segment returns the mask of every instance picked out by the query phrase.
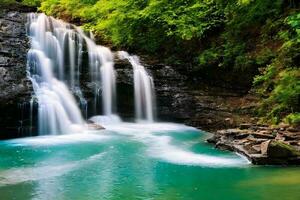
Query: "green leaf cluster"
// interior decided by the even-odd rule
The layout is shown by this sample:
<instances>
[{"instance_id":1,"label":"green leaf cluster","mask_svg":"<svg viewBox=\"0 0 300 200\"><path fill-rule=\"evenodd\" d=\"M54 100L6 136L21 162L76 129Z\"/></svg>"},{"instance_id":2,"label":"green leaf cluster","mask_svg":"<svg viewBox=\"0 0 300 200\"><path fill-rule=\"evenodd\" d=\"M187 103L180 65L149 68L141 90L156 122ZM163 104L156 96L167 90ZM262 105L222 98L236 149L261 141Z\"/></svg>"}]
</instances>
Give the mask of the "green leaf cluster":
<instances>
[{"instance_id":1,"label":"green leaf cluster","mask_svg":"<svg viewBox=\"0 0 300 200\"><path fill-rule=\"evenodd\" d=\"M48 14L54 15L63 18L79 19L84 22L84 27L91 30L97 35L111 42L114 46L145 51L145 52L154 54L158 51L179 52L183 44L189 41L198 40L207 36L214 30L222 25L224 20L224 16L220 5L217 0L125 0L42 0L42 5L39 9Z\"/></svg>"},{"instance_id":2,"label":"green leaf cluster","mask_svg":"<svg viewBox=\"0 0 300 200\"><path fill-rule=\"evenodd\" d=\"M284 40L277 56L272 62L272 63L265 68L263 74L256 77L255 76L254 83L257 87L257 92L264 97L260 109L260 113L264 118L266 120L274 123L278 123L283 120L293 124L300 124L299 116L300 108L300 39L299 30L300 20L299 13L292 14L285 19L285 23L288 25L286 30L280 31L277 36Z\"/></svg>"},{"instance_id":3,"label":"green leaf cluster","mask_svg":"<svg viewBox=\"0 0 300 200\"><path fill-rule=\"evenodd\" d=\"M36 7L40 6L41 0L1 0L0 5L1 7L1 3L3 5L14 5L18 4L23 5Z\"/></svg>"}]
</instances>

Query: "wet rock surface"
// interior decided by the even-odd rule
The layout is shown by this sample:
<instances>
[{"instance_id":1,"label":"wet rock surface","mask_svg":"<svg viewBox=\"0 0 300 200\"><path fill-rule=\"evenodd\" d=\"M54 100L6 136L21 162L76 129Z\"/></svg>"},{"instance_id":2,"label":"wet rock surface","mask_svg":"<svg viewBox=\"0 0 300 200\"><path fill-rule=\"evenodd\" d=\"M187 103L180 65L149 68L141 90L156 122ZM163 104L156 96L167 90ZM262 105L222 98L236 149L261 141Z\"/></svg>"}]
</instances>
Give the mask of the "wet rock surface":
<instances>
[{"instance_id":1,"label":"wet rock surface","mask_svg":"<svg viewBox=\"0 0 300 200\"><path fill-rule=\"evenodd\" d=\"M103 130L106 129L102 126L91 121L90 122L89 120L87 125L89 130Z\"/></svg>"},{"instance_id":2,"label":"wet rock surface","mask_svg":"<svg viewBox=\"0 0 300 200\"><path fill-rule=\"evenodd\" d=\"M22 116L23 112L20 108L24 105L24 103L29 101L32 89L31 82L26 76L26 57L29 46L29 41L26 35L26 30L25 26L26 20L26 13L15 11L11 11L10 9L0 8L0 92L0 138L4 138L15 137L19 135L22 128L23 121Z\"/></svg>"},{"instance_id":3,"label":"wet rock surface","mask_svg":"<svg viewBox=\"0 0 300 200\"><path fill-rule=\"evenodd\" d=\"M219 130L210 138L207 141L214 144L216 148L233 151L240 153L246 156L253 164L264 165L300 165L300 127L291 127L282 124L276 127L272 127L259 125L250 125L242 124L240 128L232 129Z\"/></svg>"},{"instance_id":4,"label":"wet rock surface","mask_svg":"<svg viewBox=\"0 0 300 200\"><path fill-rule=\"evenodd\" d=\"M208 131L214 131L220 129L235 127L240 123L257 120L251 117L252 110L255 106L255 97L242 93L239 91L234 91L218 87L213 87L190 79L189 76L171 66L167 66L156 62L152 62L151 59L141 56L142 63L148 71L153 76L155 87L157 106L156 112L158 117L157 121L170 121L183 123ZM118 111L122 117L130 116L133 117L133 76L132 67L128 62L116 59L115 66L118 76L118 107Z\"/></svg>"},{"instance_id":5,"label":"wet rock surface","mask_svg":"<svg viewBox=\"0 0 300 200\"><path fill-rule=\"evenodd\" d=\"M180 73L172 68L172 67L161 64L148 64L149 60L141 58L142 63L145 67L149 74L153 77L155 88L156 110L157 121L167 121L184 122L190 119L196 112L195 106L196 100L192 95L188 89L188 85L185 83L189 80L186 75ZM134 118L134 108L133 73L132 66L126 61L115 59L115 66L117 73L118 93L118 111L122 117Z\"/></svg>"}]
</instances>

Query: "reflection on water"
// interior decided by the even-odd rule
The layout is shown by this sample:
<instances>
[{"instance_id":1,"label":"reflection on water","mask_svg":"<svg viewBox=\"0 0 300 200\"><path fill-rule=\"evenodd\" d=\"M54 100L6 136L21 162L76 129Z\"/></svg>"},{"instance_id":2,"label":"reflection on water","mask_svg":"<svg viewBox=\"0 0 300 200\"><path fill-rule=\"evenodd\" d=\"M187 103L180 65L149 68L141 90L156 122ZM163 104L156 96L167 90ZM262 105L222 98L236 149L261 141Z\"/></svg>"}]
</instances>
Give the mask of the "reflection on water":
<instances>
[{"instance_id":1,"label":"reflection on water","mask_svg":"<svg viewBox=\"0 0 300 200\"><path fill-rule=\"evenodd\" d=\"M108 130L77 135L51 136L10 140L0 142L0 189L1 199L116 199L120 200L126 199L130 200L139 199L193 199L239 200L268 199L300 199L300 168L259 167L250 165L248 161L230 152L221 152L202 141L206 134L190 127L174 124L138 124L123 123L119 124L105 124Z\"/></svg>"},{"instance_id":2,"label":"reflection on water","mask_svg":"<svg viewBox=\"0 0 300 200\"><path fill-rule=\"evenodd\" d=\"M299 168L292 168L292 167L287 170L278 170L278 168L273 168L277 171L276 172L272 172L272 176L262 177L261 177L254 179L247 180L241 183L240 186L248 187L253 187L258 186L262 184L265 185L276 186L280 186L299 185L300 187L300 173ZM265 172L268 173L268 171Z\"/></svg>"}]
</instances>

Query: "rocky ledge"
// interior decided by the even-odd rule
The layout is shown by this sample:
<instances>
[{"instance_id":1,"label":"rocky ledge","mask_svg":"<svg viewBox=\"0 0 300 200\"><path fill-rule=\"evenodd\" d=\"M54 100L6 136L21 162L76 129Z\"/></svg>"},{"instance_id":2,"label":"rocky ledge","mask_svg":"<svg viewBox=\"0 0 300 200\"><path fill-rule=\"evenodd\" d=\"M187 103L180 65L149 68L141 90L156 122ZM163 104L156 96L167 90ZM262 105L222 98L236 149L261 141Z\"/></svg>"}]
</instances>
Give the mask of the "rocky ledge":
<instances>
[{"instance_id":1,"label":"rocky ledge","mask_svg":"<svg viewBox=\"0 0 300 200\"><path fill-rule=\"evenodd\" d=\"M215 144L216 148L224 150L228 150L237 152L242 154L246 156L253 164L262 165L300 165L300 128L289 127L288 125L282 124L276 127L271 127L264 125L241 124L239 128L222 130L216 132L213 137L208 139L207 142Z\"/></svg>"},{"instance_id":2,"label":"rocky ledge","mask_svg":"<svg viewBox=\"0 0 300 200\"><path fill-rule=\"evenodd\" d=\"M31 96L32 86L30 81L26 75L26 58L29 47L29 40L26 34L26 30L25 26L27 18L27 12L31 10L26 7L22 7L17 4L15 4L5 7L6 6L0 8L0 112L0 139L4 139L14 137L18 137L22 136L22 131L29 119L25 119L25 112L23 108L25 103L30 101Z\"/></svg>"}]
</instances>

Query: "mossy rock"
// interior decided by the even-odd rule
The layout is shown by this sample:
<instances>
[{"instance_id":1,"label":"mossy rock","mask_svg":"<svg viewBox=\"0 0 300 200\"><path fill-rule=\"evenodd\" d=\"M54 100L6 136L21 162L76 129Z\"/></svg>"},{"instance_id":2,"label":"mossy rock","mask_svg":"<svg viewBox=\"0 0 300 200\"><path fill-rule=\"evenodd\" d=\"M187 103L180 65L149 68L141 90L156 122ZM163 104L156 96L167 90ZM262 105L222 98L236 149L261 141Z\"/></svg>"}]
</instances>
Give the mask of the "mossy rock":
<instances>
[{"instance_id":1,"label":"mossy rock","mask_svg":"<svg viewBox=\"0 0 300 200\"><path fill-rule=\"evenodd\" d=\"M285 143L279 141L271 140L269 143L267 150L267 155L271 158L285 158L296 157L300 156L300 152L295 148L292 146Z\"/></svg>"}]
</instances>

